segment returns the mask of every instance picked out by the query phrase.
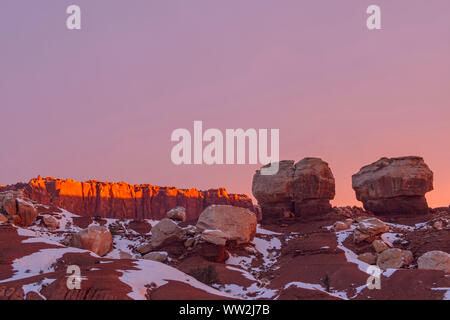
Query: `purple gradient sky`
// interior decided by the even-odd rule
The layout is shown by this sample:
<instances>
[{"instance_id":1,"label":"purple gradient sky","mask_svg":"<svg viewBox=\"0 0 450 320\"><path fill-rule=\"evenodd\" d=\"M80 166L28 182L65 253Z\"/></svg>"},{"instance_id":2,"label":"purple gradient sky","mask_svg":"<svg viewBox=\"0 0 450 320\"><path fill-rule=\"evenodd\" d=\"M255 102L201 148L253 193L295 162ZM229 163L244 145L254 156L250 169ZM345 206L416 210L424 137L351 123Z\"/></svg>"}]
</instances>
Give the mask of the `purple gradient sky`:
<instances>
[{"instance_id":1,"label":"purple gradient sky","mask_svg":"<svg viewBox=\"0 0 450 320\"><path fill-rule=\"evenodd\" d=\"M124 1L102 0L40 1L0 0L0 87L1 129L0 184L10 184L40 175L85 180L89 179L206 188L224 186L230 191L250 193L254 165L193 166L174 166L170 159L170 133L177 128L192 128L194 120L202 120L205 128L280 128L280 158L299 160L306 156L318 156L328 161L335 175L337 186L336 205L357 204L351 185L351 176L362 166L385 156L422 155L435 173L435 190L426 197L433 206L450 205L450 102L450 0L417 1L411 0L344 0L340 1L260 0ZM83 31L70 31L65 28L65 9L71 3L82 7ZM368 31L365 25L366 9L372 3L382 7L383 31Z\"/></svg>"}]
</instances>

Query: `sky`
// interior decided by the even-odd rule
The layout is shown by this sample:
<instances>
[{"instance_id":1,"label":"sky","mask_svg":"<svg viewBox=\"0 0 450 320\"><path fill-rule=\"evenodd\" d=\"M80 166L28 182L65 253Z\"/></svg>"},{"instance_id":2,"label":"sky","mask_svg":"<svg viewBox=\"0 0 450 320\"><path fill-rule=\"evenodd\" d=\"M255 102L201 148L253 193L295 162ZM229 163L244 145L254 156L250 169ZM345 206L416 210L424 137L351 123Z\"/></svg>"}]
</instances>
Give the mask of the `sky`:
<instances>
[{"instance_id":1,"label":"sky","mask_svg":"<svg viewBox=\"0 0 450 320\"><path fill-rule=\"evenodd\" d=\"M385 157L421 155L434 173L434 190L426 195L430 206L448 206L450 202L450 34L450 0L343 0L339 1L309 0L190 0L70 0L0 0L0 184L5 185L28 180L38 175L85 180L116 181L203 189L225 187L230 192L251 194L252 175L259 165L174 165L170 157L174 142L170 141L171 132L180 127L193 131L193 120L201 120L205 129L263 128L280 130L280 158L296 160L311 156L320 157L329 163L336 180L336 196L333 205L360 205L351 187L351 176L363 166ZM72 3L81 7L82 30L66 29L66 8ZM380 6L382 30L368 30L366 8L374 3Z\"/></svg>"}]
</instances>

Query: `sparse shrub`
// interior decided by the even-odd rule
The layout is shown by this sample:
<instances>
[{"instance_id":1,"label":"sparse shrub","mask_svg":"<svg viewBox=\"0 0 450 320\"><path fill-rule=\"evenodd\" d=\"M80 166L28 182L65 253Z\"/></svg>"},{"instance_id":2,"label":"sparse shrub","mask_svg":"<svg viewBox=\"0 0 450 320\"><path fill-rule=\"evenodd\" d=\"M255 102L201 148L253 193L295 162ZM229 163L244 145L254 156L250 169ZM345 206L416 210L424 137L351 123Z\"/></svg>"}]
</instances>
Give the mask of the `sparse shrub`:
<instances>
[{"instance_id":1,"label":"sparse shrub","mask_svg":"<svg viewBox=\"0 0 450 320\"><path fill-rule=\"evenodd\" d=\"M199 281L203 283L208 284L216 283L218 282L218 278L217 274L216 267L212 265L207 265L209 266L203 266L195 268L190 270L189 274Z\"/></svg>"}]
</instances>

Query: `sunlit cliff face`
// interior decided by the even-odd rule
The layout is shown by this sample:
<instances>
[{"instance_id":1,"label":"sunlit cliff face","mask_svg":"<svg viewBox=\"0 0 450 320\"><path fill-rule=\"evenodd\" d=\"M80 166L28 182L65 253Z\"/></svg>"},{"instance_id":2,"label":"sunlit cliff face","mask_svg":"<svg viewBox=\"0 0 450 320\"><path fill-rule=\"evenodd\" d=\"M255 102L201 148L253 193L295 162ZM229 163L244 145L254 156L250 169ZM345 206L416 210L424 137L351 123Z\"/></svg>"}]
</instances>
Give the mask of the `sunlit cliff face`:
<instances>
[{"instance_id":1,"label":"sunlit cliff face","mask_svg":"<svg viewBox=\"0 0 450 320\"><path fill-rule=\"evenodd\" d=\"M51 204L65 209L80 215L135 219L160 219L165 217L167 211L178 206L186 207L187 220L195 220L206 207L212 204L225 204L248 208L253 211L254 207L250 198L246 195L228 194L224 188L201 191L194 189L180 189L173 187L161 187L148 184L132 185L125 183L100 182L93 180L85 182L80 182L69 179L41 178L40 177L31 180L26 188L27 195L32 199L44 204Z\"/></svg>"}]
</instances>

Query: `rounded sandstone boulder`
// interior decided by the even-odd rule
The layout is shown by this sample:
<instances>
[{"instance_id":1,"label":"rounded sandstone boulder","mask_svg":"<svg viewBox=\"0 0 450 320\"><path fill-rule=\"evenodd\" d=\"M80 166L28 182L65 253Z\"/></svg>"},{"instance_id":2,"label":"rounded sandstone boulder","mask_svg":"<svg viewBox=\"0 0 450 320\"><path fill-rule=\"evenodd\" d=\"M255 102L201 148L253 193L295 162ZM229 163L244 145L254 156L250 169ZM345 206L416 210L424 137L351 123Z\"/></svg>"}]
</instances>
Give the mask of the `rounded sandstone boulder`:
<instances>
[{"instance_id":1,"label":"rounded sandstone boulder","mask_svg":"<svg viewBox=\"0 0 450 320\"><path fill-rule=\"evenodd\" d=\"M426 253L418 258L418 268L420 269L441 270L447 273L450 273L450 254L445 252L441 251L434 250L436 251L431 251Z\"/></svg>"},{"instance_id":2,"label":"rounded sandstone boulder","mask_svg":"<svg viewBox=\"0 0 450 320\"><path fill-rule=\"evenodd\" d=\"M256 233L257 221L256 215L248 209L226 205L212 205L205 209L201 214L196 225L198 229L203 231L208 230L220 230L226 238L228 240L237 242L237 244L249 243L253 240Z\"/></svg>"},{"instance_id":3,"label":"rounded sandstone boulder","mask_svg":"<svg viewBox=\"0 0 450 320\"><path fill-rule=\"evenodd\" d=\"M424 214L428 212L428 206L424 195L433 189L433 173L425 163L423 158L415 156L407 156L409 157L389 158L382 158L375 162L360 169L360 171L352 176L352 186L355 191L357 199L362 201L365 209L376 214Z\"/></svg>"},{"instance_id":4,"label":"rounded sandstone boulder","mask_svg":"<svg viewBox=\"0 0 450 320\"><path fill-rule=\"evenodd\" d=\"M329 212L331 209L330 200L334 199L335 193L335 180L331 170L326 162L319 158L308 157L303 159L296 163L291 160L283 160L279 162L279 169L276 175L265 175L261 174L261 170L257 170L253 177L252 190L253 194L261 207L263 219L272 218L281 218L285 212L294 212L296 216L308 215Z\"/></svg>"},{"instance_id":5,"label":"rounded sandstone boulder","mask_svg":"<svg viewBox=\"0 0 450 320\"><path fill-rule=\"evenodd\" d=\"M110 232L106 227L100 226L92 226L73 235L71 241L70 245L74 247L89 250L95 253L100 256L104 256L111 251L113 244L113 240L112 236Z\"/></svg>"}]
</instances>

